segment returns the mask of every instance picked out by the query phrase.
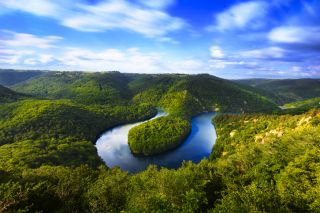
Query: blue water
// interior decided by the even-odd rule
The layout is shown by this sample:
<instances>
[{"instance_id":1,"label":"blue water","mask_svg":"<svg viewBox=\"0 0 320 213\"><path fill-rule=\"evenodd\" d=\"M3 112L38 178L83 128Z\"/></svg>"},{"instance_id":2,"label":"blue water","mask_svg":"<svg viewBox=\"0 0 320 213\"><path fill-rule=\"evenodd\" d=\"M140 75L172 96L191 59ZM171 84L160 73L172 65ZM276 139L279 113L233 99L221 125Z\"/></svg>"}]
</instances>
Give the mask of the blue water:
<instances>
[{"instance_id":1,"label":"blue water","mask_svg":"<svg viewBox=\"0 0 320 213\"><path fill-rule=\"evenodd\" d=\"M216 139L216 133L213 124L211 123L214 113L205 113L195 116L192 120L192 129L190 134L186 140L180 146L175 149L162 154L148 157L136 156L132 154L128 145L128 133L131 128L144 122L138 122L133 124L129 124L116 127L107 131L97 140L96 145L98 151L98 155L103 159L107 166L111 168L117 166L124 170L131 172L137 172L145 169L148 165L153 164L170 168L178 168L184 160L190 160L194 162L198 162L209 156ZM167 115L163 112L159 112L153 119Z\"/></svg>"}]
</instances>

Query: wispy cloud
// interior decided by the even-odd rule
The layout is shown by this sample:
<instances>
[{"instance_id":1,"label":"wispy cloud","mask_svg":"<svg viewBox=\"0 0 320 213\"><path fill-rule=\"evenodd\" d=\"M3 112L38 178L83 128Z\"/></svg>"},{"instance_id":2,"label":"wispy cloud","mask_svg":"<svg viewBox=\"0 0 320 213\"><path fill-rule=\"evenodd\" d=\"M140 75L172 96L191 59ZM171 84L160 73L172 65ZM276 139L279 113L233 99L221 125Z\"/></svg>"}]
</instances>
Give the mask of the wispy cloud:
<instances>
[{"instance_id":1,"label":"wispy cloud","mask_svg":"<svg viewBox=\"0 0 320 213\"><path fill-rule=\"evenodd\" d=\"M275 28L269 33L268 37L271 41L276 42L282 43L297 44L319 45L320 45L320 27L316 26L312 27L296 26L282 26L280 27Z\"/></svg>"},{"instance_id":2,"label":"wispy cloud","mask_svg":"<svg viewBox=\"0 0 320 213\"><path fill-rule=\"evenodd\" d=\"M222 31L238 29L249 28L255 29L261 27L264 23L262 20L267 14L269 6L266 2L262 1L250 1L248 2L240 3L233 6L225 11L219 13L215 16L216 24L209 27L208 30L217 30Z\"/></svg>"},{"instance_id":3,"label":"wispy cloud","mask_svg":"<svg viewBox=\"0 0 320 213\"><path fill-rule=\"evenodd\" d=\"M144 35L150 37L164 36L170 32L178 30L185 26L185 22L179 18L173 17L161 10L154 8L142 8L138 5L133 4L123 0L112 1L104 2L94 6L83 6L79 7L83 10L80 14L65 18L62 23L66 26L84 31L103 31L113 29L121 29L133 31Z\"/></svg>"},{"instance_id":4,"label":"wispy cloud","mask_svg":"<svg viewBox=\"0 0 320 213\"><path fill-rule=\"evenodd\" d=\"M164 8L165 8L174 4L175 2L175 0L152 0L154 1L146 0L139 0L139 2L146 6L153 8L159 9Z\"/></svg>"},{"instance_id":5,"label":"wispy cloud","mask_svg":"<svg viewBox=\"0 0 320 213\"><path fill-rule=\"evenodd\" d=\"M72 47L61 47L59 51L54 55L43 51L25 51L5 50L1 51L0 61L0 65L5 64L14 65L14 67L23 67L33 69L38 69L47 68L62 70L80 70L85 71L108 70L118 70L122 72L165 73L196 73L200 71L205 71L209 72L205 62L201 60L192 58L174 59L162 52L143 52L138 48L129 48L124 50L116 49L106 49L99 51L93 51L89 49Z\"/></svg>"},{"instance_id":6,"label":"wispy cloud","mask_svg":"<svg viewBox=\"0 0 320 213\"><path fill-rule=\"evenodd\" d=\"M61 10L58 3L59 0L55 1L45 0L28 0L13 0L7 1L3 0L5 1L0 1L0 6L7 9L22 11L36 15L43 16L48 16L53 17L58 14L56 13Z\"/></svg>"},{"instance_id":7,"label":"wispy cloud","mask_svg":"<svg viewBox=\"0 0 320 213\"><path fill-rule=\"evenodd\" d=\"M56 19L60 24L73 29L81 31L94 32L100 32L117 29L135 32L143 35L147 37L162 37L170 33L181 29L187 26L187 24L183 19L172 16L165 11L165 8L172 4L174 2L169 0L149 1L132 2L128 0L105 0L101 1L97 4L93 5L84 4L83 1L78 0L74 1L48 0L39 0L35 1L23 0L14 0L10 1L1 1L0 6L13 10L18 10L40 16L45 16Z\"/></svg>"},{"instance_id":8,"label":"wispy cloud","mask_svg":"<svg viewBox=\"0 0 320 213\"><path fill-rule=\"evenodd\" d=\"M3 23L3 27L12 31L0 30L0 66L19 66L23 68L34 68L76 70L118 70L124 72L141 72L152 73L165 72L196 73L207 72L225 77L234 76L293 76L306 75L310 73L319 76L320 27L319 1L315 0L296 1L292 0L248 0L244 1L234 0L216 4L204 3L195 1L161 0L100 0L96 1L80 0L0 0L0 10L1 20L11 20ZM204 26L208 26L211 22L210 31L203 31ZM215 19L210 20L213 14Z\"/></svg>"},{"instance_id":9,"label":"wispy cloud","mask_svg":"<svg viewBox=\"0 0 320 213\"><path fill-rule=\"evenodd\" d=\"M23 33L19 33L11 31L6 30L2 30L0 31L2 39L0 41L0 45L7 47L29 47L45 49L56 47L55 43L56 43L64 38L61 38L63 37L50 35L51 36L38 36L31 34Z\"/></svg>"},{"instance_id":10,"label":"wispy cloud","mask_svg":"<svg viewBox=\"0 0 320 213\"><path fill-rule=\"evenodd\" d=\"M240 52L240 54L239 55L244 58L259 59L269 59L267 60L275 59L279 59L284 58L287 52L285 49L279 47L273 46L271 47L264 48L249 50Z\"/></svg>"},{"instance_id":11,"label":"wispy cloud","mask_svg":"<svg viewBox=\"0 0 320 213\"><path fill-rule=\"evenodd\" d=\"M106 49L102 51L91 51L86 49L72 48L67 48L66 50L58 59L61 63L72 70L76 69L93 70L118 70L124 72L163 73L196 73L200 70L205 70L205 64L201 60L193 59L168 59L168 57L165 53L159 52L149 52L147 53L143 52L138 48L130 48L125 50L113 49Z\"/></svg>"},{"instance_id":12,"label":"wispy cloud","mask_svg":"<svg viewBox=\"0 0 320 213\"><path fill-rule=\"evenodd\" d=\"M4 49L0 49L0 64L7 65L20 65L21 63L21 59L24 57L29 56L35 53L33 52L35 51L27 50L20 50Z\"/></svg>"},{"instance_id":13,"label":"wispy cloud","mask_svg":"<svg viewBox=\"0 0 320 213\"><path fill-rule=\"evenodd\" d=\"M212 58L218 58L218 59L226 57L225 56L225 55L223 51L219 46L215 45L214 45L210 47L210 54Z\"/></svg>"}]
</instances>

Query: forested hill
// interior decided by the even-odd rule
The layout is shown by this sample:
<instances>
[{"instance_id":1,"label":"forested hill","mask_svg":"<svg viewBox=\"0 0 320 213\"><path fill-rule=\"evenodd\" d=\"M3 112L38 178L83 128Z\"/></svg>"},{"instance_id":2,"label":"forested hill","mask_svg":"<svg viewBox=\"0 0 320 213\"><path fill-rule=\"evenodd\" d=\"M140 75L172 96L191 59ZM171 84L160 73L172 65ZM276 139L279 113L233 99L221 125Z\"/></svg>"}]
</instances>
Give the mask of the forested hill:
<instances>
[{"instance_id":1,"label":"forested hill","mask_svg":"<svg viewBox=\"0 0 320 213\"><path fill-rule=\"evenodd\" d=\"M279 104L283 104L286 102L290 102L303 100L311 98L320 97L320 79L245 79L243 80L234 80L234 82L245 85L257 88L265 91L270 92L279 97L280 96L281 98L277 100L285 100L285 102L278 101Z\"/></svg>"},{"instance_id":2,"label":"forested hill","mask_svg":"<svg viewBox=\"0 0 320 213\"><path fill-rule=\"evenodd\" d=\"M320 108L320 97L316 98L308 99L307 100L295 102L289 103L284 105L284 108L302 108L300 107L305 108Z\"/></svg>"},{"instance_id":3,"label":"forested hill","mask_svg":"<svg viewBox=\"0 0 320 213\"><path fill-rule=\"evenodd\" d=\"M99 133L116 125L144 120L157 114L155 106L162 106L170 112L169 116L147 122L131 133L134 139L140 139L138 134L146 132L149 136L147 142L170 142L169 140L161 141L166 135L184 136L190 128L188 115L201 111L209 110L237 112L271 111L276 106L254 89L209 75L158 75L124 74L118 72L100 73L58 72L47 72L6 88L1 86L0 97L15 96L21 91L33 96L7 103L0 104L0 212L194 212L319 212L320 206L320 111L316 109L293 115L283 111L275 113L247 113L220 114L213 120L218 137L212 151L212 159L206 159L197 164L185 161L179 169L158 168L152 165L144 171L132 175L117 167L108 169L98 155L94 143ZM306 109L317 105L318 98L307 101L295 103L289 106ZM142 143L138 144L133 140L131 146L138 152L150 152ZM167 135L161 134L160 127L167 128ZM182 138L176 137L173 145ZM163 146L158 145L158 150L162 151ZM164 144L170 148L171 144Z\"/></svg>"},{"instance_id":4,"label":"forested hill","mask_svg":"<svg viewBox=\"0 0 320 213\"><path fill-rule=\"evenodd\" d=\"M0 69L0 84L6 86L11 86L18 83L22 82L40 75L44 73L43 71L30 70L30 71L19 70L5 69Z\"/></svg>"},{"instance_id":5,"label":"forested hill","mask_svg":"<svg viewBox=\"0 0 320 213\"><path fill-rule=\"evenodd\" d=\"M13 91L8 88L4 87L5 86L0 85L0 104L5 103L6 103L19 100L19 99L26 98L27 96Z\"/></svg>"},{"instance_id":6,"label":"forested hill","mask_svg":"<svg viewBox=\"0 0 320 213\"><path fill-rule=\"evenodd\" d=\"M95 73L71 72L50 72L14 86L12 88L17 91L34 95L40 98L59 99L70 99L85 104L122 104L132 102L139 104L146 104L163 107L171 113L190 115L205 111L254 112L275 110L278 108L265 97L255 92L235 83L209 75L189 75L167 74L160 75L154 74L125 74L117 72Z\"/></svg>"}]
</instances>

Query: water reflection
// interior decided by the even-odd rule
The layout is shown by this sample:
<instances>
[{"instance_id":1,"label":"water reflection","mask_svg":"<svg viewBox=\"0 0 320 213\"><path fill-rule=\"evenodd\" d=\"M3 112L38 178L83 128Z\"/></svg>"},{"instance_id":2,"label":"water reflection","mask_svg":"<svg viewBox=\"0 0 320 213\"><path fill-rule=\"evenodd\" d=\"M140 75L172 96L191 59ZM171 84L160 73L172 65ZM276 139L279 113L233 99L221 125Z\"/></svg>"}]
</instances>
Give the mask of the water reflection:
<instances>
[{"instance_id":1,"label":"water reflection","mask_svg":"<svg viewBox=\"0 0 320 213\"><path fill-rule=\"evenodd\" d=\"M192 119L192 129L190 134L183 144L175 149L159 155L148 157L135 156L132 154L128 145L128 133L130 129L144 122L141 122L119 126L105 132L97 141L96 146L98 151L98 155L102 158L108 167L118 166L124 170L135 172L143 170L150 164L154 164L171 168L176 168L181 165L183 160L191 160L194 162L198 162L205 157L209 156L212 148L216 139L216 133L214 127L211 122L214 113L204 113L197 116ZM153 119L167 114L163 112L159 112Z\"/></svg>"}]
</instances>

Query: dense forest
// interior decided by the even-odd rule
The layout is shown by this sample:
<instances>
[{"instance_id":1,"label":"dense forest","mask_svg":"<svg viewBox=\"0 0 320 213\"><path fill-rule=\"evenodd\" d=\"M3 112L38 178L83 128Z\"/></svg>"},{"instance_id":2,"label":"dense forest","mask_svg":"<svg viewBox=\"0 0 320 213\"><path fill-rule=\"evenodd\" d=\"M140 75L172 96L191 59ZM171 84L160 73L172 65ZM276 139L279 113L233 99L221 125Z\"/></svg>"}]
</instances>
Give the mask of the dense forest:
<instances>
[{"instance_id":1,"label":"dense forest","mask_svg":"<svg viewBox=\"0 0 320 213\"><path fill-rule=\"evenodd\" d=\"M134 154L152 155L160 153L176 147L183 142L191 131L191 127L190 123L186 120L173 116L168 116L152 120L140 125L130 129L128 137L128 141L130 148Z\"/></svg>"},{"instance_id":2,"label":"dense forest","mask_svg":"<svg viewBox=\"0 0 320 213\"><path fill-rule=\"evenodd\" d=\"M126 74L118 72L98 73L68 72L50 72L46 74L12 86L11 88L18 92L22 92L33 95L39 98L52 99L70 99L77 103L88 104L121 105L128 103L132 103L136 105L142 104L146 104L163 107L168 112L185 116L189 116L196 113L208 110L212 110L224 112L252 112L271 111L277 109L276 105L265 97L248 89L245 87L223 79L208 75L183 75L167 74L159 75L155 74L151 75L139 74Z\"/></svg>"},{"instance_id":3,"label":"dense forest","mask_svg":"<svg viewBox=\"0 0 320 213\"><path fill-rule=\"evenodd\" d=\"M5 103L13 102L19 100L23 99L28 97L29 96L19 93L13 91L8 88L4 87L5 86L0 85L0 104Z\"/></svg>"},{"instance_id":4,"label":"dense forest","mask_svg":"<svg viewBox=\"0 0 320 213\"><path fill-rule=\"evenodd\" d=\"M311 98L313 99L309 99L301 101L293 102L285 104L283 107L287 109L290 108L290 109L295 108L302 108L309 109L316 108L320 108L320 98Z\"/></svg>"},{"instance_id":5,"label":"dense forest","mask_svg":"<svg viewBox=\"0 0 320 213\"><path fill-rule=\"evenodd\" d=\"M95 73L69 72L42 72L38 75L27 74L21 71L0 71L0 79L15 79L14 83L2 80L1 84L11 88L0 87L0 212L208 212L318 212L320 208L320 120L319 99L314 99L284 105L284 111L277 107L277 100L270 97L280 98L279 94L270 95L270 91L239 84L209 75L181 75L169 74L163 75L125 74L117 72ZM189 132L191 116L204 111L215 111L220 113L213 120L218 137L212 151L210 159L204 159L200 163L184 162L178 169L158 168L152 165L142 172L131 174L118 168L107 168L98 155L94 144L97 138L103 131L116 125L149 119L157 113L156 107L162 107L169 113L168 117L159 118L142 124L131 131L133 140L143 152L152 142L162 151L161 147L178 142ZM163 134L159 134L159 128L164 128ZM174 141L165 140L166 136ZM9 78L11 72L15 78ZM314 93L313 99L320 93ZM147 134L147 138L139 139Z\"/></svg>"},{"instance_id":6,"label":"dense forest","mask_svg":"<svg viewBox=\"0 0 320 213\"><path fill-rule=\"evenodd\" d=\"M243 80L235 80L233 81L243 85L247 85L252 87L261 91L265 95L270 98L274 100L281 105L290 102L299 101L316 97L318 97L320 93L320 79L245 79Z\"/></svg>"}]
</instances>

